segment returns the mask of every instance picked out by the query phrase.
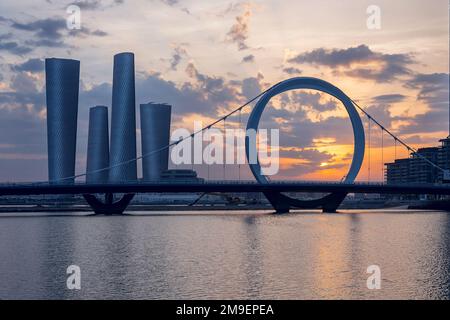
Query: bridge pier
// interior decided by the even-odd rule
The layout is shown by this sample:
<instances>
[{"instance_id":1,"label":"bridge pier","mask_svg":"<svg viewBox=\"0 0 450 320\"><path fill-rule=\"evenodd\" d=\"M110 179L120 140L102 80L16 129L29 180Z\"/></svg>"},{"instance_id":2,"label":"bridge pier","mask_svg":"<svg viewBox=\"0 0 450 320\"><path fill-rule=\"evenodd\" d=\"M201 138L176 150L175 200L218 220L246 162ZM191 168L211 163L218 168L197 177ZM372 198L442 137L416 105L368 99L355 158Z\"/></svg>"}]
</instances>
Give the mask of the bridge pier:
<instances>
[{"instance_id":1,"label":"bridge pier","mask_svg":"<svg viewBox=\"0 0 450 320\"><path fill-rule=\"evenodd\" d=\"M264 192L265 197L266 197L276 212L276 214L282 214L289 213L290 209L290 206L288 201L286 201L285 196L282 194L278 192Z\"/></svg>"},{"instance_id":2,"label":"bridge pier","mask_svg":"<svg viewBox=\"0 0 450 320\"><path fill-rule=\"evenodd\" d=\"M323 213L336 213L340 205L345 198L347 193L338 192L334 193L328 195L323 198L315 200L300 200L289 197L279 192L264 192L264 194L275 210L277 214L289 213L291 208L304 209L322 209Z\"/></svg>"},{"instance_id":3,"label":"bridge pier","mask_svg":"<svg viewBox=\"0 0 450 320\"><path fill-rule=\"evenodd\" d=\"M336 213L339 207L347 195L347 193L334 193L327 196L327 201L324 201L322 208L323 213Z\"/></svg>"},{"instance_id":4,"label":"bridge pier","mask_svg":"<svg viewBox=\"0 0 450 320\"><path fill-rule=\"evenodd\" d=\"M133 193L125 194L119 201L113 202L113 193L105 193L105 202L101 202L95 195L91 194L83 194L84 198L96 214L111 215L121 215L125 210L135 195Z\"/></svg>"}]
</instances>

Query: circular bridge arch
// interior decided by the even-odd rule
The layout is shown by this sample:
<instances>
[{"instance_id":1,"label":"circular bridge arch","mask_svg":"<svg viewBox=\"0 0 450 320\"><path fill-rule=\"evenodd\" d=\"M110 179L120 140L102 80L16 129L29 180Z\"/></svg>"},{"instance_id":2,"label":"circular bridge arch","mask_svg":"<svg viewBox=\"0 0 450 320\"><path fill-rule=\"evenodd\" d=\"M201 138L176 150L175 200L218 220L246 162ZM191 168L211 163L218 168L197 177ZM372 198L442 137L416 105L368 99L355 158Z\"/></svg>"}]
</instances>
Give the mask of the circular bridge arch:
<instances>
[{"instance_id":1,"label":"circular bridge arch","mask_svg":"<svg viewBox=\"0 0 450 320\"><path fill-rule=\"evenodd\" d=\"M350 118L354 136L354 152L350 168L344 180L347 183L353 183L358 174L363 161L365 148L365 138L363 125L360 117L350 98L342 91L330 83L320 79L309 77L296 77L281 82L274 86L261 97L253 109L249 117L247 124L247 130L253 130L257 131L262 114L267 104L272 97L287 91L298 89L310 89L320 91L329 94L342 102ZM314 200L300 200L288 197L281 194L274 195L266 194L270 202L284 202L285 205L302 208L309 208L322 207L326 206L328 201L340 201L336 199L342 198L341 202L346 195L338 194L331 194L320 199ZM258 156L257 150L254 150L256 155L256 163L250 163L250 144L247 136L245 143L246 156L251 170L254 176L258 182L263 184L268 183L267 177L261 173L261 167ZM257 148L256 142L253 147Z\"/></svg>"}]
</instances>

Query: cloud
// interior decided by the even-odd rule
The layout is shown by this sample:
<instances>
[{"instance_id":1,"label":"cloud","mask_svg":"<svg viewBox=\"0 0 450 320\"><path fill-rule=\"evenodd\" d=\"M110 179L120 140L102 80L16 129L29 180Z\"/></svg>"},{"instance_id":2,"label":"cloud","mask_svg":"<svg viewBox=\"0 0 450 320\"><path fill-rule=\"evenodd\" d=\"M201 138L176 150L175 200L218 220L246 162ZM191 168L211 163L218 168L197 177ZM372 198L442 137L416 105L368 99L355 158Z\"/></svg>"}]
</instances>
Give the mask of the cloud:
<instances>
[{"instance_id":1,"label":"cloud","mask_svg":"<svg viewBox=\"0 0 450 320\"><path fill-rule=\"evenodd\" d=\"M82 80L81 82L79 98L79 105L88 108L98 105L104 105L106 106L111 105L112 85L106 82L94 85L88 88L84 84Z\"/></svg>"},{"instance_id":2,"label":"cloud","mask_svg":"<svg viewBox=\"0 0 450 320\"><path fill-rule=\"evenodd\" d=\"M81 10L89 11L102 10L120 5L124 3L124 0L76 0L78 1L74 1L67 3L66 7L69 5L74 5L78 6Z\"/></svg>"},{"instance_id":3,"label":"cloud","mask_svg":"<svg viewBox=\"0 0 450 320\"><path fill-rule=\"evenodd\" d=\"M286 67L282 69L283 72L289 75L294 75L298 74L297 75L302 73L303 72L299 69L294 67Z\"/></svg>"},{"instance_id":4,"label":"cloud","mask_svg":"<svg viewBox=\"0 0 450 320\"><path fill-rule=\"evenodd\" d=\"M220 102L224 107L231 102L236 100L236 96L238 95L236 87L232 84L227 82L223 77L211 76L204 74L200 73L191 61L186 68L186 72L191 78L196 80L196 86L194 86L190 83L184 83L183 87L187 89L196 90L200 94L208 98L208 102L209 101L214 105Z\"/></svg>"},{"instance_id":5,"label":"cloud","mask_svg":"<svg viewBox=\"0 0 450 320\"><path fill-rule=\"evenodd\" d=\"M39 39L37 40L27 40L26 39L25 44L33 47L41 47L56 48L71 47L63 41L59 40L43 39Z\"/></svg>"},{"instance_id":6,"label":"cloud","mask_svg":"<svg viewBox=\"0 0 450 320\"><path fill-rule=\"evenodd\" d=\"M180 1L178 0L150 0L155 2L156 1L160 2L165 5L173 8L177 7L180 3ZM182 12L183 12L188 15L192 15L190 10L188 8L184 7L178 9Z\"/></svg>"},{"instance_id":7,"label":"cloud","mask_svg":"<svg viewBox=\"0 0 450 320\"><path fill-rule=\"evenodd\" d=\"M1 34L0 37L0 50L9 52L10 53L17 55L22 56L34 50L30 47L21 45L17 42L13 40L10 39L14 37L12 33L7 33L5 34Z\"/></svg>"},{"instance_id":8,"label":"cloud","mask_svg":"<svg viewBox=\"0 0 450 320\"><path fill-rule=\"evenodd\" d=\"M289 59L288 62L298 64L310 64L318 66L325 66L334 69L336 74L363 79L368 79L380 81L392 81L400 76L411 75L412 73L409 66L415 62L411 54L386 54L379 52L372 51L368 46L363 44L359 46L345 49L331 49L320 48L307 52L299 54Z\"/></svg>"},{"instance_id":9,"label":"cloud","mask_svg":"<svg viewBox=\"0 0 450 320\"><path fill-rule=\"evenodd\" d=\"M249 48L246 42L249 36L249 25L251 14L250 6L246 5L243 13L235 18L235 23L231 27L226 36L227 41L237 44L238 50L244 50Z\"/></svg>"},{"instance_id":10,"label":"cloud","mask_svg":"<svg viewBox=\"0 0 450 320\"><path fill-rule=\"evenodd\" d=\"M448 102L448 96L449 78L449 74L443 73L434 73L432 74L419 74L415 75L412 79L407 82L405 86L409 88L419 89L418 100L424 100L430 103L437 102L439 101L444 103Z\"/></svg>"},{"instance_id":11,"label":"cloud","mask_svg":"<svg viewBox=\"0 0 450 320\"><path fill-rule=\"evenodd\" d=\"M8 33L6 34L1 34L0 36L0 40L11 39L12 37L12 33Z\"/></svg>"},{"instance_id":12,"label":"cloud","mask_svg":"<svg viewBox=\"0 0 450 320\"><path fill-rule=\"evenodd\" d=\"M386 128L392 128L393 122L399 120L404 120L404 118L402 117L394 117L391 113L390 109L390 105L385 103L380 103L382 104L374 104L369 106L365 108L366 113L367 112L376 120L382 125ZM364 120L364 125L367 126L367 118L362 118L363 122ZM371 127L375 130L379 130L378 126Z\"/></svg>"},{"instance_id":13,"label":"cloud","mask_svg":"<svg viewBox=\"0 0 450 320\"><path fill-rule=\"evenodd\" d=\"M0 179L3 181L30 181L43 180L47 178L46 143L46 130L45 121L40 115L44 109L45 101L45 97L42 92L38 89L35 79L23 72L14 76L9 86L11 88L6 92L0 92L0 126L2 134L0 136L0 167Z\"/></svg>"},{"instance_id":14,"label":"cloud","mask_svg":"<svg viewBox=\"0 0 450 320\"><path fill-rule=\"evenodd\" d=\"M255 56L253 54L249 54L251 55L244 56L242 60L243 63L251 63L255 61Z\"/></svg>"},{"instance_id":15,"label":"cloud","mask_svg":"<svg viewBox=\"0 0 450 320\"><path fill-rule=\"evenodd\" d=\"M340 106L343 111L343 106L337 104L338 101L328 100L319 93L301 92L291 92L279 96L281 100L276 103L271 101L267 106L261 119L260 128L278 128L281 130L280 137L280 145L287 147L312 148L315 147L314 140L323 138L334 137L339 144L353 144L353 138L350 120L346 117L340 117L334 116L322 117L321 115L323 111L332 110ZM311 112L312 113L322 118L320 121L313 121L310 117Z\"/></svg>"},{"instance_id":16,"label":"cloud","mask_svg":"<svg viewBox=\"0 0 450 320\"><path fill-rule=\"evenodd\" d=\"M183 56L187 55L187 51L181 46L177 46L174 48L174 52L170 61L170 68L175 71L176 71L178 66L181 61Z\"/></svg>"},{"instance_id":17,"label":"cloud","mask_svg":"<svg viewBox=\"0 0 450 320\"><path fill-rule=\"evenodd\" d=\"M427 112L417 115L412 118L405 118L409 123L400 127L399 131L404 134L447 131L448 130L449 112L449 74L443 73L434 73L430 74L416 74L411 80L407 82L405 87L418 90L417 100L425 103L428 108Z\"/></svg>"},{"instance_id":18,"label":"cloud","mask_svg":"<svg viewBox=\"0 0 450 320\"><path fill-rule=\"evenodd\" d=\"M283 158L282 163L287 162L287 164L281 166L280 174L276 178L287 178L300 177L303 175L309 175L317 173L321 170L338 169L342 169L348 165L348 161L343 161L343 155L334 155L333 149L339 150L341 145L346 145L351 146L353 143L353 135L349 118L331 117L327 118L319 122L313 122L308 118L303 109L299 109L294 112L284 109L277 109L268 106L264 113L260 124L260 128L280 128L280 145L282 148L279 155ZM323 144L323 141L331 141L324 149L320 149L318 144ZM275 121L280 118L283 119L283 123L274 126ZM327 163L327 167L321 167L321 163Z\"/></svg>"},{"instance_id":19,"label":"cloud","mask_svg":"<svg viewBox=\"0 0 450 320\"><path fill-rule=\"evenodd\" d=\"M46 130L45 123L42 119L35 117L32 113L25 109L20 109L10 110L0 108L0 113L2 117L1 121L2 127L2 133L0 136L0 143L3 147L0 150L0 158L3 158L4 154L8 153L13 154L26 154L33 155L46 153L46 138L45 134ZM16 159L20 159L19 155Z\"/></svg>"},{"instance_id":20,"label":"cloud","mask_svg":"<svg viewBox=\"0 0 450 320\"><path fill-rule=\"evenodd\" d=\"M14 21L11 25L12 28L19 30L34 32L38 37L43 38L58 39L63 36L62 31L66 30L66 20L61 18L46 18L44 19L39 19L32 22L24 23Z\"/></svg>"},{"instance_id":21,"label":"cloud","mask_svg":"<svg viewBox=\"0 0 450 320\"><path fill-rule=\"evenodd\" d=\"M258 73L257 77L250 77L243 79L241 83L240 84L242 88L241 92L244 97L248 100L252 99L263 91L263 86L266 85L262 82L264 78L264 77L262 73Z\"/></svg>"},{"instance_id":22,"label":"cloud","mask_svg":"<svg viewBox=\"0 0 450 320\"><path fill-rule=\"evenodd\" d=\"M42 59L32 58L20 64L15 65L11 65L12 70L20 72L23 71L27 72L36 73L43 72L44 70L44 60Z\"/></svg>"},{"instance_id":23,"label":"cloud","mask_svg":"<svg viewBox=\"0 0 450 320\"><path fill-rule=\"evenodd\" d=\"M275 179L289 180L298 178L311 173L316 172L322 169L321 165L324 163L328 163L327 169L338 167L340 168L346 166L346 163L336 165L328 164L334 162L334 155L324 151L320 151L313 148L284 148L280 153L280 172L276 175Z\"/></svg>"},{"instance_id":24,"label":"cloud","mask_svg":"<svg viewBox=\"0 0 450 320\"><path fill-rule=\"evenodd\" d=\"M324 65L333 67L340 66L349 66L356 62L364 62L369 60L373 58L374 54L367 45L361 45L357 47L353 47L346 49L335 49L329 50L322 48L317 49L304 53L302 53L294 57L289 59L288 62L295 63L306 63L320 65Z\"/></svg>"},{"instance_id":25,"label":"cloud","mask_svg":"<svg viewBox=\"0 0 450 320\"><path fill-rule=\"evenodd\" d=\"M13 77L11 84L11 88L17 93L21 94L22 93L38 93L39 91L37 87L36 79L26 73L22 72L23 73L19 73Z\"/></svg>"},{"instance_id":26,"label":"cloud","mask_svg":"<svg viewBox=\"0 0 450 320\"><path fill-rule=\"evenodd\" d=\"M71 30L67 29L66 20L59 17L51 17L43 19L39 19L29 22L20 22L10 19L10 27L15 30L33 33L33 38L25 41L25 44L29 47L20 47L27 52L32 51L32 47L48 47L52 48L63 47L71 47L63 41L69 36L84 38L82 37L92 36L103 37L107 35L107 32L98 29L92 30L85 26L84 26L79 30Z\"/></svg>"},{"instance_id":27,"label":"cloud","mask_svg":"<svg viewBox=\"0 0 450 320\"><path fill-rule=\"evenodd\" d=\"M372 102L377 103L384 103L388 104L401 102L405 100L406 98L406 96L401 94L387 94L385 95L380 95L373 98L372 97Z\"/></svg>"},{"instance_id":28,"label":"cloud","mask_svg":"<svg viewBox=\"0 0 450 320\"><path fill-rule=\"evenodd\" d=\"M337 108L337 104L336 100L329 99L323 102L322 101L324 95L318 92L314 93L306 92L301 92L297 93L291 93L291 100L292 102L304 107L305 106L309 107L320 112L329 111L335 110Z\"/></svg>"},{"instance_id":29,"label":"cloud","mask_svg":"<svg viewBox=\"0 0 450 320\"><path fill-rule=\"evenodd\" d=\"M102 8L102 1L100 0L79 0L72 3L71 4L78 6L80 9L85 10L97 10Z\"/></svg>"},{"instance_id":30,"label":"cloud","mask_svg":"<svg viewBox=\"0 0 450 320\"><path fill-rule=\"evenodd\" d=\"M36 78L31 75L24 72L20 72L12 77L10 85L10 91L0 92L0 109L24 109L37 114L42 110L45 104L45 99L43 94L40 90Z\"/></svg>"},{"instance_id":31,"label":"cloud","mask_svg":"<svg viewBox=\"0 0 450 320\"><path fill-rule=\"evenodd\" d=\"M108 33L104 31L100 30L95 30L87 34L90 34L96 36L103 37L108 35Z\"/></svg>"},{"instance_id":32,"label":"cloud","mask_svg":"<svg viewBox=\"0 0 450 320\"><path fill-rule=\"evenodd\" d=\"M301 158L305 160L310 163L316 163L321 164L319 163L331 161L332 157L334 156L326 152L321 152L316 149L307 149L291 148L287 148L286 151L282 152L285 156L293 156Z\"/></svg>"},{"instance_id":33,"label":"cloud","mask_svg":"<svg viewBox=\"0 0 450 320\"><path fill-rule=\"evenodd\" d=\"M163 3L170 6L173 6L179 3L179 0L159 0Z\"/></svg>"},{"instance_id":34,"label":"cloud","mask_svg":"<svg viewBox=\"0 0 450 320\"><path fill-rule=\"evenodd\" d=\"M6 51L13 54L17 55L22 56L34 50L30 47L24 46L14 41L2 41L0 38L0 51Z\"/></svg>"}]
</instances>

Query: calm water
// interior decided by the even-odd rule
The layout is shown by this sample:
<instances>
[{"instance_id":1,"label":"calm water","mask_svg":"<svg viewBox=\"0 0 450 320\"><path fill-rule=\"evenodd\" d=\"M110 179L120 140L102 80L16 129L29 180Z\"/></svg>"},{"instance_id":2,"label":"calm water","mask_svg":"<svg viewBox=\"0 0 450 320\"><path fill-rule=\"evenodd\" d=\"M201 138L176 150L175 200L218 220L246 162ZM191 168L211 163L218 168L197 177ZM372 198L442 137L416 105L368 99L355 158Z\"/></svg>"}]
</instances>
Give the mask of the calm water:
<instances>
[{"instance_id":1,"label":"calm water","mask_svg":"<svg viewBox=\"0 0 450 320\"><path fill-rule=\"evenodd\" d=\"M0 218L0 298L94 298L195 299L199 298L242 299L290 299L371 298L450 299L450 215L445 213L420 213L405 211L384 212L368 211L360 214L296 214L280 216L236 214L232 215L218 214L159 215L111 217L46 217ZM366 286L366 268L370 265L379 265L382 273L382 290L369 291ZM66 267L74 263L81 268L81 291L66 290Z\"/></svg>"}]
</instances>

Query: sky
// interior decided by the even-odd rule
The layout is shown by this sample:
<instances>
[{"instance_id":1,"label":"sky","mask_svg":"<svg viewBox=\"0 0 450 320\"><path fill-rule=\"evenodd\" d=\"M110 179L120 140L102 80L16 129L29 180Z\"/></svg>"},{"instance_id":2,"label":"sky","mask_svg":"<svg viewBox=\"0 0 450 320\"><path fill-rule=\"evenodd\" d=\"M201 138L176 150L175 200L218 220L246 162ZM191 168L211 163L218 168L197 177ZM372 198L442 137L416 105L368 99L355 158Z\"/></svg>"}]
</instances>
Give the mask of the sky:
<instances>
[{"instance_id":1,"label":"sky","mask_svg":"<svg viewBox=\"0 0 450 320\"><path fill-rule=\"evenodd\" d=\"M80 0L76 1L36 0L0 1L0 182L47 180L47 157L44 59L50 57L69 58L81 60L76 173L85 172L89 107L97 105L111 106L112 63L114 54L125 51L135 52L137 104L153 101L172 103L172 129L183 127L191 129L195 120L206 123L235 108L277 82L296 76L317 77L336 85L386 127L415 148L437 145L439 139L448 136L449 118L449 8L447 0L370 0L314 0L259 1L123 0ZM260 128L280 128L281 168L275 179L339 180L347 174L353 151L353 137L350 122L342 104L328 95L306 90L297 90L273 98L262 118ZM409 154L372 127L370 138L370 179L382 180L384 163ZM76 4L81 10L81 29L69 30L66 24L67 6ZM370 5L376 5L380 12L379 28L368 28L367 20L373 16L366 11ZM227 179L237 179L239 169L243 177L251 177L248 168L226 168ZM369 180L367 152L358 180ZM222 178L222 166L211 169L211 178ZM194 166L201 176L207 176L206 166ZM226 124L231 127L239 126L238 118L234 117ZM250 109L246 108L240 116L244 124ZM141 150L138 119L138 155ZM367 121L363 118L366 128L366 145L368 141Z\"/></svg>"}]
</instances>

